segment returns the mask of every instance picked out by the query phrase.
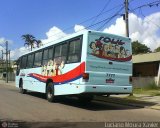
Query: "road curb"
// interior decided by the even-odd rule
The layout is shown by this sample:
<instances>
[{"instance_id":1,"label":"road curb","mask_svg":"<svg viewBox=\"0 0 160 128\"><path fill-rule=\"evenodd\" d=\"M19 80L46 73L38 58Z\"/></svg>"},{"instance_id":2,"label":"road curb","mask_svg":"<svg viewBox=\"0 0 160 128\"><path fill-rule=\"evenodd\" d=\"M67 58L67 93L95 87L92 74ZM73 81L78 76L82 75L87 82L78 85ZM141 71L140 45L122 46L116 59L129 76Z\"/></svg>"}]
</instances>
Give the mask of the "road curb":
<instances>
[{"instance_id":1,"label":"road curb","mask_svg":"<svg viewBox=\"0 0 160 128\"><path fill-rule=\"evenodd\" d=\"M157 104L159 105L155 105L150 107L149 108L157 110L160 110L160 104Z\"/></svg>"},{"instance_id":2,"label":"road curb","mask_svg":"<svg viewBox=\"0 0 160 128\"><path fill-rule=\"evenodd\" d=\"M135 107L144 108L152 108L152 109L156 108L157 109L158 108L156 104L156 103L149 102L137 100L133 100L125 98L113 97L98 96L97 97L96 95L95 100L100 101L102 101L112 103L123 105ZM159 107L160 109L160 106Z\"/></svg>"}]
</instances>

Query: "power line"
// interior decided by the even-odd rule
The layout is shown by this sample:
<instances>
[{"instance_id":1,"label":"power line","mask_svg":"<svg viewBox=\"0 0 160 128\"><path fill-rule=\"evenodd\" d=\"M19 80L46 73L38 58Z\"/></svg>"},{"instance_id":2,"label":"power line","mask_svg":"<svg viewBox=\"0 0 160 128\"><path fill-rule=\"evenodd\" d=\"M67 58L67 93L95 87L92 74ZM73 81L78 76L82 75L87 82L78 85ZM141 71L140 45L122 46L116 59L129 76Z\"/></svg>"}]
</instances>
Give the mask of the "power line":
<instances>
[{"instance_id":1,"label":"power line","mask_svg":"<svg viewBox=\"0 0 160 128\"><path fill-rule=\"evenodd\" d=\"M130 11L134 11L140 8L145 7L150 7L157 6L158 7L160 3L160 0L155 1L151 2L150 3L142 5L137 7Z\"/></svg>"},{"instance_id":2,"label":"power line","mask_svg":"<svg viewBox=\"0 0 160 128\"><path fill-rule=\"evenodd\" d=\"M103 12L99 15L99 16L102 15L103 15L117 8L118 7L122 6L124 4L120 4L118 5ZM92 20L98 16L98 15L94 16L83 21L77 24L82 25L84 23L85 23ZM66 32L66 31L71 29L75 26L70 26L72 27L69 27L65 29L61 30L64 32ZM53 36L56 36L62 33L60 32L57 33L53 35L47 37L49 38ZM91 27L93 25L94 27L94 24L91 24Z\"/></svg>"},{"instance_id":3,"label":"power line","mask_svg":"<svg viewBox=\"0 0 160 128\"><path fill-rule=\"evenodd\" d=\"M146 4L140 6L133 9L129 9L129 11L136 13L135 10L139 9L139 13L145 18L149 20L147 21L150 22L156 26L156 27L160 28L160 25L157 24L150 19L149 19L143 14L142 9L144 7L148 7L146 6L150 7L157 6L158 7L160 3L160 0L156 1Z\"/></svg>"},{"instance_id":4,"label":"power line","mask_svg":"<svg viewBox=\"0 0 160 128\"><path fill-rule=\"evenodd\" d=\"M90 28L95 26L101 23L105 22L102 26L97 29L99 30L103 28L103 27L115 17L120 14L117 14L119 13L112 15L111 17L107 18L95 23L90 25L85 28L85 29ZM77 24L82 25L84 23L85 23L98 17L101 15L102 15L111 11L117 8L118 7L122 6L124 4L120 4L106 11L104 11L105 7L104 5L104 7L101 12L102 13L100 13L97 15L87 19L86 20L79 23ZM159 0L157 1L156 1L143 5L140 6L135 8L132 10L130 11L138 10L136 9L141 8L147 6L151 6L158 5L160 4L156 2L160 2L160 0ZM75 26L70 26L72 27L69 27L65 29L61 30L64 32L73 28ZM57 33L53 35L47 37L49 38L53 36L56 36L62 33L60 32ZM84 30L84 29L80 29L82 30L76 31L78 32ZM52 41L55 41L59 39L61 38L59 38L55 40ZM133 2L133 0L129 1L132 2ZM124 8L124 7L125 6L121 7Z\"/></svg>"},{"instance_id":5,"label":"power line","mask_svg":"<svg viewBox=\"0 0 160 128\"><path fill-rule=\"evenodd\" d=\"M157 24L152 21L152 20L147 18L143 13L141 8L140 7L140 12L142 16L148 20L148 21L145 22L149 22L153 24L157 27L160 28L160 25Z\"/></svg>"},{"instance_id":6,"label":"power line","mask_svg":"<svg viewBox=\"0 0 160 128\"><path fill-rule=\"evenodd\" d=\"M106 9L109 4L111 0L108 0L108 1L100 12L95 18L91 24L91 25L94 24L94 23L103 12L105 9L105 7Z\"/></svg>"},{"instance_id":7,"label":"power line","mask_svg":"<svg viewBox=\"0 0 160 128\"><path fill-rule=\"evenodd\" d=\"M122 15L118 13L121 13L119 12L123 10L122 9L124 8L124 6L122 7L113 15L109 18L108 19L104 24L100 26L97 30L102 30L100 29L104 28L105 25L109 23L112 19L119 15Z\"/></svg>"}]
</instances>

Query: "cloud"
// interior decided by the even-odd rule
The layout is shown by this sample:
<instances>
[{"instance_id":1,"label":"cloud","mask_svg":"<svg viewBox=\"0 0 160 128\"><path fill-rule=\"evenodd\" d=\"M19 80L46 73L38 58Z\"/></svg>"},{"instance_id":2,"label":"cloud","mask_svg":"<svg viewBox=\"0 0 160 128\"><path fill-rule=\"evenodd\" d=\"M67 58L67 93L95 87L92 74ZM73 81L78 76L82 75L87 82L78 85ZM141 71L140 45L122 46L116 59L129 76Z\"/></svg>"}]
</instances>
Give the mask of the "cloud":
<instances>
[{"instance_id":1,"label":"cloud","mask_svg":"<svg viewBox=\"0 0 160 128\"><path fill-rule=\"evenodd\" d=\"M10 55L11 60L15 60L23 54L29 51L30 50L25 47L20 47L22 48L16 48L18 49L11 50Z\"/></svg>"},{"instance_id":2,"label":"cloud","mask_svg":"<svg viewBox=\"0 0 160 128\"><path fill-rule=\"evenodd\" d=\"M74 31L77 32L84 30L86 30L84 26L80 25L77 25L77 23L74 27Z\"/></svg>"},{"instance_id":3,"label":"cloud","mask_svg":"<svg viewBox=\"0 0 160 128\"><path fill-rule=\"evenodd\" d=\"M136 41L137 40L142 43L146 45L152 49L150 50L153 50L159 46L160 46L160 36L158 36L158 32L160 29L160 12L156 12L158 13L154 13L148 16L147 16L143 19L132 13L129 14L129 34L132 41ZM105 29L104 28L104 32L106 32L120 35L125 36L125 23L122 17L121 18L117 18L116 22L109 27Z\"/></svg>"},{"instance_id":4,"label":"cloud","mask_svg":"<svg viewBox=\"0 0 160 128\"><path fill-rule=\"evenodd\" d=\"M158 30L160 33L160 12L157 12L145 17L145 18L138 17L138 16L132 13L129 14L129 34L132 41L136 41L137 40L142 43L145 44L153 50L159 46L160 46L160 35L158 35ZM59 28L55 26L51 27L47 33L46 31L46 37L48 38L41 40L44 45L53 41L60 39L69 35L70 35L70 33L66 33ZM115 34L125 36L125 23L122 17L116 19L115 23L108 27L109 28L104 29L104 32L112 33ZM12 59L16 59L24 53L28 51L29 50L24 47L20 47L22 48L16 49L11 51L11 57ZM77 23L74 27L74 32L79 32L77 31L85 30L85 27L81 25L77 25ZM2 42L4 43L6 39L4 38L0 38L0 45ZM12 42L11 40L10 42Z\"/></svg>"},{"instance_id":5,"label":"cloud","mask_svg":"<svg viewBox=\"0 0 160 128\"><path fill-rule=\"evenodd\" d=\"M7 39L3 37L0 37L0 52L1 53L1 52L2 49L4 53L6 52L6 41L8 41L8 46L12 46L13 42L12 40ZM5 54L3 56L3 58L5 58ZM2 56L2 54L1 54L0 54L0 55Z\"/></svg>"},{"instance_id":6,"label":"cloud","mask_svg":"<svg viewBox=\"0 0 160 128\"><path fill-rule=\"evenodd\" d=\"M69 34L64 33L62 30L55 26L51 27L53 28L50 28L48 32L46 32L46 34L47 38L45 39L43 39L41 40L43 44L44 45L53 41L64 37L68 35ZM29 49L31 48L26 47L22 47L20 48L16 48L18 49L11 50L10 56L12 60L15 60L16 59L25 53L31 50ZM4 39L0 39L3 41L4 41Z\"/></svg>"},{"instance_id":7,"label":"cloud","mask_svg":"<svg viewBox=\"0 0 160 128\"><path fill-rule=\"evenodd\" d=\"M53 28L50 28L48 32L46 32L47 39L42 39L42 43L45 44L49 43L53 41L64 37L68 35L69 34L64 33L62 30L55 26L51 27Z\"/></svg>"},{"instance_id":8,"label":"cloud","mask_svg":"<svg viewBox=\"0 0 160 128\"><path fill-rule=\"evenodd\" d=\"M47 39L46 37L46 39L42 39L42 43L45 44L49 43L54 41L65 37L72 34L66 33L59 28L55 26L52 26L54 27L50 28L48 32L46 32ZM74 32L78 32L86 29L85 28L85 27L81 25L77 25L77 23L74 27Z\"/></svg>"},{"instance_id":9,"label":"cloud","mask_svg":"<svg viewBox=\"0 0 160 128\"><path fill-rule=\"evenodd\" d=\"M1 37L0 40L0 44L4 44L6 41L7 40L3 37Z\"/></svg>"},{"instance_id":10,"label":"cloud","mask_svg":"<svg viewBox=\"0 0 160 128\"><path fill-rule=\"evenodd\" d=\"M9 44L13 44L13 41L8 39L3 38L5 37L0 37L0 45L4 45L7 40Z\"/></svg>"}]
</instances>

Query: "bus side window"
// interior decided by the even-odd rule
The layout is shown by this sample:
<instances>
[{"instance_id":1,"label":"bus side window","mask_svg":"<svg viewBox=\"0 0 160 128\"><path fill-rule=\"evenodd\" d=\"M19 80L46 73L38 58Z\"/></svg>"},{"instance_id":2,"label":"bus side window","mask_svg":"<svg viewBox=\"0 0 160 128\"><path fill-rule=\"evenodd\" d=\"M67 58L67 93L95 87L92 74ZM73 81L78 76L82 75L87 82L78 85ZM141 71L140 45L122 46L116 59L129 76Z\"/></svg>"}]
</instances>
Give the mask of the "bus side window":
<instances>
[{"instance_id":1,"label":"bus side window","mask_svg":"<svg viewBox=\"0 0 160 128\"><path fill-rule=\"evenodd\" d=\"M48 49L44 49L43 54L43 58L42 65L47 65L48 61Z\"/></svg>"},{"instance_id":2,"label":"bus side window","mask_svg":"<svg viewBox=\"0 0 160 128\"><path fill-rule=\"evenodd\" d=\"M42 58L42 51L39 51L35 53L34 66L35 67L40 67L41 66Z\"/></svg>"},{"instance_id":3,"label":"bus side window","mask_svg":"<svg viewBox=\"0 0 160 128\"><path fill-rule=\"evenodd\" d=\"M62 45L61 50L61 60L65 62L66 62L67 54L67 43L66 43Z\"/></svg>"},{"instance_id":4,"label":"bus side window","mask_svg":"<svg viewBox=\"0 0 160 128\"><path fill-rule=\"evenodd\" d=\"M48 59L51 60L52 60L53 56L53 47L50 47L48 50Z\"/></svg>"},{"instance_id":5,"label":"bus side window","mask_svg":"<svg viewBox=\"0 0 160 128\"><path fill-rule=\"evenodd\" d=\"M33 54L29 54L28 57L27 64L27 68L32 68L33 64L34 54L32 53Z\"/></svg>"},{"instance_id":6,"label":"bus side window","mask_svg":"<svg viewBox=\"0 0 160 128\"><path fill-rule=\"evenodd\" d=\"M69 43L69 48L68 59L67 63L72 63L79 62L80 61L81 47L81 42L80 38L74 40L70 42Z\"/></svg>"},{"instance_id":7,"label":"bus side window","mask_svg":"<svg viewBox=\"0 0 160 128\"><path fill-rule=\"evenodd\" d=\"M23 56L21 60L21 64L20 67L21 69L25 69L26 68L27 56Z\"/></svg>"},{"instance_id":8,"label":"bus side window","mask_svg":"<svg viewBox=\"0 0 160 128\"><path fill-rule=\"evenodd\" d=\"M20 59L22 58L19 58L16 62L16 67L17 65L16 72L16 76L18 76L20 72L20 61L21 63Z\"/></svg>"},{"instance_id":9,"label":"bus side window","mask_svg":"<svg viewBox=\"0 0 160 128\"><path fill-rule=\"evenodd\" d=\"M65 43L60 45L59 45L55 47L54 61L55 60L59 62L65 61L63 62L65 63L66 62L67 54L67 43Z\"/></svg>"}]
</instances>

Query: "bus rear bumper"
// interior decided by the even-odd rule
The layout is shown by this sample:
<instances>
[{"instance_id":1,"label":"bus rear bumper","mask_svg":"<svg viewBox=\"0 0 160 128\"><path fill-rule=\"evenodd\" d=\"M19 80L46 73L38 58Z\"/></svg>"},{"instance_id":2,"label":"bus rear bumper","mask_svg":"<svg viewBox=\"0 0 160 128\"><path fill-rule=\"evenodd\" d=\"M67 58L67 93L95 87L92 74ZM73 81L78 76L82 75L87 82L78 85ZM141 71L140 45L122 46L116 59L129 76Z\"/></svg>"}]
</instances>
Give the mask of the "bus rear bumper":
<instances>
[{"instance_id":1,"label":"bus rear bumper","mask_svg":"<svg viewBox=\"0 0 160 128\"><path fill-rule=\"evenodd\" d=\"M86 87L85 85L84 92L85 93L99 93L114 94L128 94L132 93L132 86L130 85L117 86L115 85L87 85Z\"/></svg>"}]
</instances>

